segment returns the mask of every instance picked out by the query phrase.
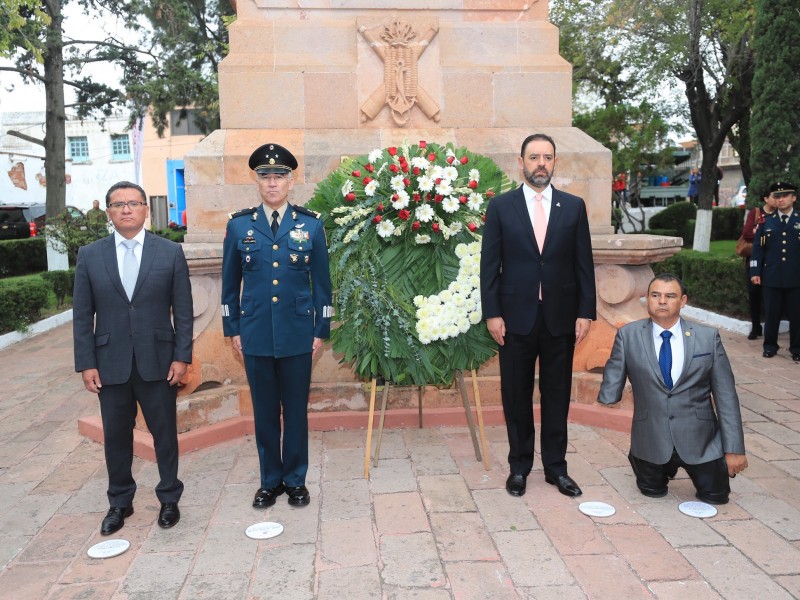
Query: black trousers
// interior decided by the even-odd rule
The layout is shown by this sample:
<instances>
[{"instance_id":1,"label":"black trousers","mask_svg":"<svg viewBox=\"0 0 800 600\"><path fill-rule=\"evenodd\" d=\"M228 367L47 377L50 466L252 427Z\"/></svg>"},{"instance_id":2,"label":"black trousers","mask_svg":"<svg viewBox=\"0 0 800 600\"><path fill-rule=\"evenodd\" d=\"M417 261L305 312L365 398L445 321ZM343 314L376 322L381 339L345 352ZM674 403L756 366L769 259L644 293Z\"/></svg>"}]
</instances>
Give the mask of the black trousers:
<instances>
[{"instance_id":1,"label":"black trousers","mask_svg":"<svg viewBox=\"0 0 800 600\"><path fill-rule=\"evenodd\" d=\"M753 284L750 277L749 270L749 258L744 258L745 272L745 276L747 284L751 324L752 330L757 333L762 331L761 309L762 307L762 286Z\"/></svg>"},{"instance_id":2,"label":"black trousers","mask_svg":"<svg viewBox=\"0 0 800 600\"><path fill-rule=\"evenodd\" d=\"M555 477L568 474L565 457L567 446L567 420L570 402L575 335L554 336L549 333L540 308L533 330L525 335L507 333L504 344L499 350L501 381L501 393L510 449L508 457L511 473L527 476L533 467L535 432L533 414L533 397L535 377L535 362L539 360L539 380L541 419L541 456L545 474Z\"/></svg>"},{"instance_id":3,"label":"black trousers","mask_svg":"<svg viewBox=\"0 0 800 600\"><path fill-rule=\"evenodd\" d=\"M800 354L800 288L779 288L762 285L763 293L765 314L764 337L763 346L764 350L776 352L780 347L778 343L778 335L780 322L784 309L789 319L790 331L790 339L789 350L791 354Z\"/></svg>"},{"instance_id":4,"label":"black trousers","mask_svg":"<svg viewBox=\"0 0 800 600\"><path fill-rule=\"evenodd\" d=\"M126 507L131 505L136 491L136 483L132 476L133 446L133 434L138 402L148 428L152 434L160 479L155 489L159 501L163 503L178 503L184 487L178 476L178 446L176 416L177 386L170 386L166 379L149 382L141 379L134 359L129 382L116 385L103 385L99 392L99 396L104 435L104 449L109 481L108 494L110 507Z\"/></svg>"},{"instance_id":5,"label":"black trousers","mask_svg":"<svg viewBox=\"0 0 800 600\"><path fill-rule=\"evenodd\" d=\"M696 497L701 500L717 504L724 504L728 502L730 491L727 463L723 457L704 463L692 465L684 462L674 449L671 458L667 464L659 465L637 458L629 453L628 457L636 478L639 489L647 495L658 495L667 493L668 479L674 475L679 467L683 467L691 478L696 490Z\"/></svg>"}]
</instances>

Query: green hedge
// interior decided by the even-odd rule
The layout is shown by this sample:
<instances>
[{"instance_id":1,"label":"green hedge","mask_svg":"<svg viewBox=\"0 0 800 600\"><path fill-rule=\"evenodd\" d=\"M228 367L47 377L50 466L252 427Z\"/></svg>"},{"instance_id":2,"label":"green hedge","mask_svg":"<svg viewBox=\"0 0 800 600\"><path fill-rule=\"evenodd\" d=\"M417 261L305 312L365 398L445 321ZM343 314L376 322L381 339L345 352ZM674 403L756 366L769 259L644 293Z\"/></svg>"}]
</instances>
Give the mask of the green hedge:
<instances>
[{"instance_id":1,"label":"green hedge","mask_svg":"<svg viewBox=\"0 0 800 600\"><path fill-rule=\"evenodd\" d=\"M43 279L48 282L56 297L57 308L61 308L64 304L66 297L72 294L74 283L75 270L71 269L66 271L49 271L39 274Z\"/></svg>"},{"instance_id":2,"label":"green hedge","mask_svg":"<svg viewBox=\"0 0 800 600\"><path fill-rule=\"evenodd\" d=\"M672 273L681 278L686 286L690 305L713 311L717 313L739 318L749 318L748 295L745 277L743 260L739 256L723 257L688 250L683 250L667 260L651 265L655 274Z\"/></svg>"},{"instance_id":3,"label":"green hedge","mask_svg":"<svg viewBox=\"0 0 800 600\"><path fill-rule=\"evenodd\" d=\"M39 272L47 270L47 255L45 237L39 237L14 240L0 240L0 278L16 276Z\"/></svg>"},{"instance_id":4,"label":"green hedge","mask_svg":"<svg viewBox=\"0 0 800 600\"><path fill-rule=\"evenodd\" d=\"M7 333L14 330L22 330L39 318L42 310L47 307L49 303L50 285L41 277L35 276L28 277L0 280L0 334Z\"/></svg>"},{"instance_id":5,"label":"green hedge","mask_svg":"<svg viewBox=\"0 0 800 600\"><path fill-rule=\"evenodd\" d=\"M647 234L683 237L684 242L683 247L690 249L693 245L694 234L696 219L696 206L689 202L678 202L653 215L649 220ZM736 240L740 235L743 227L745 212L740 208L726 207L712 209L712 220L711 241L724 240Z\"/></svg>"}]
</instances>

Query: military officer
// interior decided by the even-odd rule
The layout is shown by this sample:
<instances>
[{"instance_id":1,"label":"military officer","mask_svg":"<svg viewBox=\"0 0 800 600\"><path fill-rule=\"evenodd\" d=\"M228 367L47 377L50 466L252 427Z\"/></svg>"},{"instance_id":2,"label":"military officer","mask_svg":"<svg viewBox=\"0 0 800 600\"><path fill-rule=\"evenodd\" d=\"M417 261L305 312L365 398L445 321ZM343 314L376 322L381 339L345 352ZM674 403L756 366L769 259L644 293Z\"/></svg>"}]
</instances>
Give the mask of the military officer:
<instances>
[{"instance_id":1,"label":"military officer","mask_svg":"<svg viewBox=\"0 0 800 600\"><path fill-rule=\"evenodd\" d=\"M790 339L789 350L794 361L800 363L800 212L792 208L796 198L796 186L785 182L776 182L769 187L769 196L778 209L766 217L755 236L750 265L751 282L762 286L765 315L763 357L772 358L779 348L777 337L782 311L787 310L790 326Z\"/></svg>"},{"instance_id":2,"label":"military officer","mask_svg":"<svg viewBox=\"0 0 800 600\"><path fill-rule=\"evenodd\" d=\"M311 501L305 482L308 465L308 431L307 408L313 356L319 351L330 332L331 290L328 255L322 220L313 211L287 203L288 195L294 184L292 172L299 165L291 152L278 144L270 143L261 146L252 153L248 165L255 173L261 205L230 214L224 242L222 274L222 310L224 335L231 338L233 347L242 355L252 397L256 442L260 464L260 486L252 502L255 508L269 508L284 491L291 506L305 506ZM281 411L283 415L283 442L281 446Z\"/></svg>"}]
</instances>

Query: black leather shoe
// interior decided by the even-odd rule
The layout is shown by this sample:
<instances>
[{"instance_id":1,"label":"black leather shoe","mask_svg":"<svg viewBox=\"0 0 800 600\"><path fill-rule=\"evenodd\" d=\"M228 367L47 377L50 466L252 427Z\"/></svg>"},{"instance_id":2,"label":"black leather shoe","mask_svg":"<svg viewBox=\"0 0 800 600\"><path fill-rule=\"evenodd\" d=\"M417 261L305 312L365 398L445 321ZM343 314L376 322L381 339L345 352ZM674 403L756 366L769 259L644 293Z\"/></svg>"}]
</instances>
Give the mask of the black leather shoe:
<instances>
[{"instance_id":1,"label":"black leather shoe","mask_svg":"<svg viewBox=\"0 0 800 600\"><path fill-rule=\"evenodd\" d=\"M285 488L288 496L288 505L299 507L308 505L310 502L310 495L308 489L304 486L288 486Z\"/></svg>"},{"instance_id":2,"label":"black leather shoe","mask_svg":"<svg viewBox=\"0 0 800 600\"><path fill-rule=\"evenodd\" d=\"M526 478L524 475L516 474L510 474L506 482L506 489L509 494L516 497L520 497L524 495L526 491Z\"/></svg>"},{"instance_id":3,"label":"black leather shoe","mask_svg":"<svg viewBox=\"0 0 800 600\"><path fill-rule=\"evenodd\" d=\"M106 536L114 533L121 529L124 525L125 518L131 516L134 512L132 505L127 507L114 507L110 508L106 516L103 520L101 526L101 535Z\"/></svg>"},{"instance_id":4,"label":"black leather shoe","mask_svg":"<svg viewBox=\"0 0 800 600\"><path fill-rule=\"evenodd\" d=\"M754 340L760 337L761 333L760 331L753 329L752 328L747 337L748 340Z\"/></svg>"},{"instance_id":5,"label":"black leather shoe","mask_svg":"<svg viewBox=\"0 0 800 600\"><path fill-rule=\"evenodd\" d=\"M762 355L763 357L767 358L771 358L775 356L776 355L776 351L769 350L765 350Z\"/></svg>"},{"instance_id":6,"label":"black leather shoe","mask_svg":"<svg viewBox=\"0 0 800 600\"><path fill-rule=\"evenodd\" d=\"M796 354L792 354L792 360L795 362L800 362L800 353L794 353Z\"/></svg>"},{"instance_id":7,"label":"black leather shoe","mask_svg":"<svg viewBox=\"0 0 800 600\"><path fill-rule=\"evenodd\" d=\"M575 481L567 475L563 475L555 477L545 475L545 481L552 485L556 485L560 493L561 493L567 496L576 497L581 495L582 491Z\"/></svg>"},{"instance_id":8,"label":"black leather shoe","mask_svg":"<svg viewBox=\"0 0 800 600\"><path fill-rule=\"evenodd\" d=\"M277 497L284 493L285 487L282 483L270 489L260 488L256 493L253 502L253 507L259 509L267 508L275 504Z\"/></svg>"},{"instance_id":9,"label":"black leather shoe","mask_svg":"<svg viewBox=\"0 0 800 600\"><path fill-rule=\"evenodd\" d=\"M661 498L666 496L668 492L667 487L662 490L655 490L647 488L640 488L640 492L644 495L651 498Z\"/></svg>"},{"instance_id":10,"label":"black leather shoe","mask_svg":"<svg viewBox=\"0 0 800 600\"><path fill-rule=\"evenodd\" d=\"M162 503L158 519L158 524L161 528L166 529L171 528L179 522L180 518L180 511L177 503Z\"/></svg>"}]
</instances>

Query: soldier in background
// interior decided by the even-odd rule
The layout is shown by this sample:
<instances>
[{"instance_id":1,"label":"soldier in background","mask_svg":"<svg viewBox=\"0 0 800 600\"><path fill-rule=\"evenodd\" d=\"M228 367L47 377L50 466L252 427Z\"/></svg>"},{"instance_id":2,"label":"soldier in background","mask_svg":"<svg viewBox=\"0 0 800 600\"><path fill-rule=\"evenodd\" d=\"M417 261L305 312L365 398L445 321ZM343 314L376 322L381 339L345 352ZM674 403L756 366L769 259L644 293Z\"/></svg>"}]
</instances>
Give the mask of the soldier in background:
<instances>
[{"instance_id":1,"label":"soldier in background","mask_svg":"<svg viewBox=\"0 0 800 600\"><path fill-rule=\"evenodd\" d=\"M265 508L274 505L277 497L286 492L291 506L308 506L310 497L305 481L308 465L308 430L307 409L313 356L318 353L330 331L331 291L328 256L323 223L313 211L288 203L288 195L294 184L292 172L299 165L291 152L278 144L266 144L253 151L248 164L255 173L261 205L231 214L224 242L222 274L222 307L224 335L231 338L233 347L242 355L250 387L254 413L255 433L260 465L260 484L253 501L254 508ZM281 413L283 417L283 441L281 445Z\"/></svg>"}]
</instances>

